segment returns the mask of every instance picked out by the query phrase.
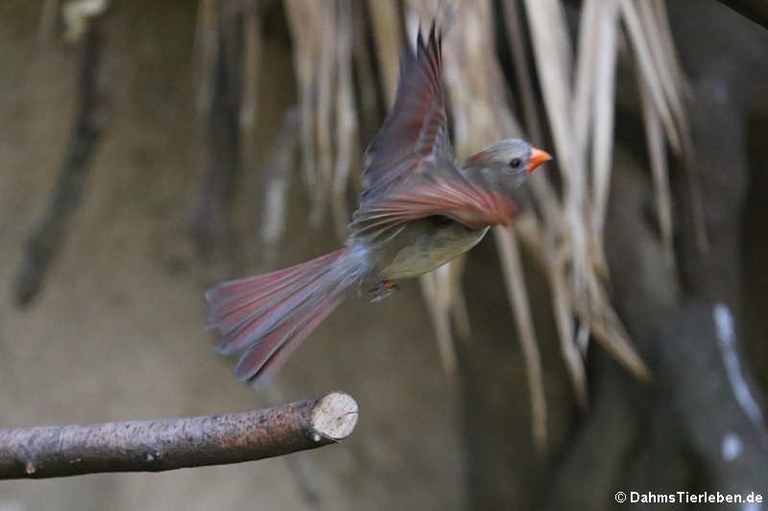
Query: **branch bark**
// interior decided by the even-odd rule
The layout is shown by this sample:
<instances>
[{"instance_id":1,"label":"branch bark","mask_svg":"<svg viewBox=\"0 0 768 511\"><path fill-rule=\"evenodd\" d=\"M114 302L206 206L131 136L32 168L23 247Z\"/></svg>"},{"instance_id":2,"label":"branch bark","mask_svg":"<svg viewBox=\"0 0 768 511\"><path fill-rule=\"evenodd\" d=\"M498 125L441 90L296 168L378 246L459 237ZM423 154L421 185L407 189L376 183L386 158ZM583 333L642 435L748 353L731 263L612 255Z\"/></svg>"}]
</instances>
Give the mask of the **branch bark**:
<instances>
[{"instance_id":1,"label":"branch bark","mask_svg":"<svg viewBox=\"0 0 768 511\"><path fill-rule=\"evenodd\" d=\"M0 479L33 479L68 476L104 472L155 472L190 467L236 463L278 456L340 442L351 434L357 421L358 406L354 399L346 393L332 392L319 399L293 403L263 410L197 417L142 421L130 421L82 425L61 425L0 430Z\"/></svg>"}]
</instances>

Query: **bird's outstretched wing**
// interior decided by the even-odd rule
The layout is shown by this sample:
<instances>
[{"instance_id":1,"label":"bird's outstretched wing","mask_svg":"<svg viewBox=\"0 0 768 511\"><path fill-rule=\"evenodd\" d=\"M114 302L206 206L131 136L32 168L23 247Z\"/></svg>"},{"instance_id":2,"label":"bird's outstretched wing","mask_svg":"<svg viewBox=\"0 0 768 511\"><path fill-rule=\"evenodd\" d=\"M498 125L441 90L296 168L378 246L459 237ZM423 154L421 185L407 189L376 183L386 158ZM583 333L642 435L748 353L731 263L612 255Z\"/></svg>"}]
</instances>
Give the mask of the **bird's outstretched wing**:
<instances>
[{"instance_id":1,"label":"bird's outstretched wing","mask_svg":"<svg viewBox=\"0 0 768 511\"><path fill-rule=\"evenodd\" d=\"M366 151L361 200L350 227L354 236L380 236L407 222L433 215L444 215L473 228L506 223L518 210L511 199L466 178L459 170L452 151L448 130L442 75L441 41L433 23L426 43L420 32L417 37L416 52L409 51L404 55L401 65L401 74L395 102L383 125Z\"/></svg>"},{"instance_id":2,"label":"bird's outstretched wing","mask_svg":"<svg viewBox=\"0 0 768 511\"><path fill-rule=\"evenodd\" d=\"M371 202L410 176L422 171L425 162L440 159L454 161L448 132L442 74L441 41L433 24L426 43L421 33L418 34L415 53L409 48L402 58L399 83L395 101L384 123L366 150L361 205Z\"/></svg>"}]
</instances>

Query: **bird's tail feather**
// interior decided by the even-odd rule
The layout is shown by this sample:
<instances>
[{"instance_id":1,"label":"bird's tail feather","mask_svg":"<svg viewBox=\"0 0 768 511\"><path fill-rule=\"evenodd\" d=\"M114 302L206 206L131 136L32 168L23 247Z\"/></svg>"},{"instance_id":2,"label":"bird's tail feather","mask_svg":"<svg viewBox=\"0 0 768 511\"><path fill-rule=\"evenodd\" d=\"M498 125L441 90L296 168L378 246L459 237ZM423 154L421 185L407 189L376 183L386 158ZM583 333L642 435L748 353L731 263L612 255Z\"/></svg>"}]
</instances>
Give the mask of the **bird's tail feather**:
<instances>
[{"instance_id":1,"label":"bird's tail feather","mask_svg":"<svg viewBox=\"0 0 768 511\"><path fill-rule=\"evenodd\" d=\"M343 265L337 264L342 257L349 253L350 249L345 248L295 266L264 275L219 284L205 292L210 306L209 326L218 331L220 338L217 348L222 354L228 355L243 352L236 370L239 379L262 383L270 379L277 372L288 357L315 328L346 298L348 289L361 278L360 269L354 263Z\"/></svg>"}]
</instances>

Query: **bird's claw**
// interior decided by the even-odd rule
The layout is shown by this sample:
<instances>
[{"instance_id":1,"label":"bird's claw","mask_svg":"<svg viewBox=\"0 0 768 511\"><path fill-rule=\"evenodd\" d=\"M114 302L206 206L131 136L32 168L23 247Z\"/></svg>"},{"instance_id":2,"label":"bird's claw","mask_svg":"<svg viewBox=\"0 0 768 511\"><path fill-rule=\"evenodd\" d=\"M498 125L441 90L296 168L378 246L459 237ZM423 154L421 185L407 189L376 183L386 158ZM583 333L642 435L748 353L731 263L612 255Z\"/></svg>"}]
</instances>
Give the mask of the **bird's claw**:
<instances>
[{"instance_id":1,"label":"bird's claw","mask_svg":"<svg viewBox=\"0 0 768 511\"><path fill-rule=\"evenodd\" d=\"M392 294L399 290L399 286L393 281L386 280L381 282L375 287L369 290L369 292L371 295L371 302L374 303L380 302Z\"/></svg>"}]
</instances>

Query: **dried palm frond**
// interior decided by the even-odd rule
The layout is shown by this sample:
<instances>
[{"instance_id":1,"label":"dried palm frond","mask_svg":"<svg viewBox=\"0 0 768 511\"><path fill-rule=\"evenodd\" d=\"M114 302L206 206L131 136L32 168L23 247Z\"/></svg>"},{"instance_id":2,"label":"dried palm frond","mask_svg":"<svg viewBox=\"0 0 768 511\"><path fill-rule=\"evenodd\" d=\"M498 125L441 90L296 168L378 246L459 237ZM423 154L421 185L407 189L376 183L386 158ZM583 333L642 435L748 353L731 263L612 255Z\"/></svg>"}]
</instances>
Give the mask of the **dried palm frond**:
<instances>
[{"instance_id":1,"label":"dried palm frond","mask_svg":"<svg viewBox=\"0 0 768 511\"><path fill-rule=\"evenodd\" d=\"M678 156L687 157L690 141L685 114L683 96L687 89L672 43L663 0L654 0L647 2L622 2L622 16L638 62L638 79L643 111L643 116L656 198L656 205L662 241L666 255L667 264L673 265L671 199L669 184L666 152L667 141Z\"/></svg>"},{"instance_id":2,"label":"dried palm frond","mask_svg":"<svg viewBox=\"0 0 768 511\"><path fill-rule=\"evenodd\" d=\"M285 0L284 3L295 48L295 66L299 89L299 102L301 114L302 160L305 182L312 194L312 205L310 217L313 223L317 223L321 218L323 204L331 185L332 171L331 127L330 123L331 101L335 68L335 54L332 38L336 31L335 24L334 5L330 2L320 3L303 0Z\"/></svg>"},{"instance_id":3,"label":"dried palm frond","mask_svg":"<svg viewBox=\"0 0 768 511\"><path fill-rule=\"evenodd\" d=\"M261 24L261 13L253 0L245 3L243 10L243 39L242 64L243 74L241 96L241 105L239 119L241 127L248 133L252 130L257 114L258 80L258 71L261 66L262 43Z\"/></svg>"},{"instance_id":4,"label":"dried palm frond","mask_svg":"<svg viewBox=\"0 0 768 511\"><path fill-rule=\"evenodd\" d=\"M285 0L284 5L294 45L294 62L299 92L299 123L304 181L311 193L310 221L315 224L321 220L329 197L337 229L342 234L348 220L346 197L351 167L357 150L358 132L352 69L353 65L353 25L350 0L339 0L321 3L305 0ZM261 5L255 0L200 0L195 43L198 59L198 107L203 114L207 113L211 102L213 71L219 47L224 37L239 37L237 61L229 64L239 66L242 78L240 94L240 123L244 140L253 139L250 135L257 114L258 76L262 50L261 19ZM282 234L282 224L269 215L270 225L260 230L269 238L261 240L268 244ZM269 194L273 204L285 204L287 187L275 186ZM234 34L222 34L221 20L226 16L238 18ZM284 161L285 157L274 157L273 162ZM248 151L250 144L244 144L244 151Z\"/></svg>"},{"instance_id":5,"label":"dried palm frond","mask_svg":"<svg viewBox=\"0 0 768 511\"><path fill-rule=\"evenodd\" d=\"M352 17L350 0L338 0L338 32L336 36L336 42L337 82L335 103L336 107L335 116L336 130L335 134L336 146L336 159L334 167L331 192L334 221L340 238L345 235L349 211L346 198L349 178L358 137L357 117L355 111L355 103L352 70L352 48L353 42Z\"/></svg>"},{"instance_id":6,"label":"dried palm frond","mask_svg":"<svg viewBox=\"0 0 768 511\"><path fill-rule=\"evenodd\" d=\"M195 39L195 53L198 59L196 70L198 84L197 99L197 106L200 113L205 115L209 112L213 92L214 71L219 48L225 38L237 39L231 46L239 50L233 55L228 55L229 65L239 67L241 72L240 96L239 123L245 135L251 132L256 118L258 91L258 72L261 66L262 43L261 24L261 11L256 0L232 0L217 2L213 0L201 0L198 6ZM235 19L234 23L225 28L223 22L227 19ZM225 33L229 29L236 33Z\"/></svg>"},{"instance_id":7,"label":"dried palm frond","mask_svg":"<svg viewBox=\"0 0 768 511\"><path fill-rule=\"evenodd\" d=\"M63 29L63 37L66 42L71 43L79 42L83 38L89 21L105 12L110 6L110 0L44 0L42 6L38 24L38 38L42 41L52 36L56 31L57 26Z\"/></svg>"},{"instance_id":8,"label":"dried palm frond","mask_svg":"<svg viewBox=\"0 0 768 511\"><path fill-rule=\"evenodd\" d=\"M310 218L314 224L321 220L327 196L331 197L335 223L340 234L344 232L348 217L346 202L347 186L357 140L357 122L354 110L355 100L352 79L352 18L350 1L318 2L303 0L284 0L295 47L295 64L300 93L299 100L301 115L302 151L305 181L314 195Z\"/></svg>"},{"instance_id":9,"label":"dried palm frond","mask_svg":"<svg viewBox=\"0 0 768 511\"><path fill-rule=\"evenodd\" d=\"M62 6L62 16L64 23L64 39L71 42L79 41L84 35L89 20L104 13L110 4L107 0L68 0Z\"/></svg>"},{"instance_id":10,"label":"dried palm frond","mask_svg":"<svg viewBox=\"0 0 768 511\"><path fill-rule=\"evenodd\" d=\"M607 274L601 239L607 200L612 154L615 66L619 46L617 38L619 15L629 13L635 46L648 47L647 31L658 28L648 16L641 21L627 2L588 0L584 3L580 20L577 63L572 67L568 46L551 32L567 34L564 5L558 0L526 1L526 9L542 92L562 177L562 222L547 232L553 233L564 251L556 255L550 274L560 335L572 338L572 329L565 325L564 309L570 308L603 346L640 377L647 377L647 370L631 346L628 336L613 311L602 281ZM672 96L664 93L658 75L669 72L673 67L668 59L657 58L652 60L646 56L644 78L655 81L649 86L658 92L656 112L671 112ZM679 142L682 138L678 130L672 131L672 126L685 126L684 120L671 125L667 136ZM574 369L577 365L568 363L574 383L583 379ZM569 298L563 295L563 271L567 272ZM651 73L656 65L658 73ZM570 86L572 75L575 86Z\"/></svg>"},{"instance_id":11,"label":"dried palm frond","mask_svg":"<svg viewBox=\"0 0 768 511\"><path fill-rule=\"evenodd\" d=\"M370 11L371 25L375 38L380 73L379 77L383 84L384 92L389 105L393 102L397 86L399 73L399 61L401 49L402 33L402 22L396 1L368 0L368 7Z\"/></svg>"},{"instance_id":12,"label":"dried palm frond","mask_svg":"<svg viewBox=\"0 0 768 511\"><path fill-rule=\"evenodd\" d=\"M59 18L60 4L61 0L44 0L38 24L38 39L42 41L47 39L54 33L58 18Z\"/></svg>"},{"instance_id":13,"label":"dried palm frond","mask_svg":"<svg viewBox=\"0 0 768 511\"><path fill-rule=\"evenodd\" d=\"M528 371L529 385L531 396L533 432L535 442L540 449L545 448L547 439L546 432L546 400L544 392L544 384L539 351L536 339L531 310L526 287L522 263L519 251L519 246L513 230L509 229L498 229L496 238L510 301L517 325L522 348Z\"/></svg>"},{"instance_id":14,"label":"dried palm frond","mask_svg":"<svg viewBox=\"0 0 768 511\"><path fill-rule=\"evenodd\" d=\"M197 92L197 108L200 113L205 113L209 110L212 94L215 60L218 49L218 14L213 0L200 0L197 11L197 21L194 44L197 61L196 71L198 87Z\"/></svg>"},{"instance_id":15,"label":"dried palm frond","mask_svg":"<svg viewBox=\"0 0 768 511\"><path fill-rule=\"evenodd\" d=\"M264 262L271 263L277 255L277 247L285 229L286 218L288 189L290 180L290 174L295 165L295 156L298 143L299 112L297 107L293 107L285 113L271 156L261 170L264 186L264 201L262 209L262 219L259 231L259 236L264 248Z\"/></svg>"}]
</instances>

